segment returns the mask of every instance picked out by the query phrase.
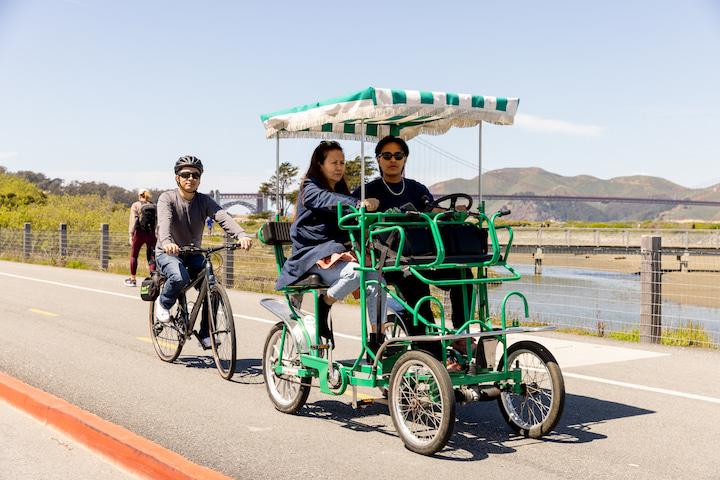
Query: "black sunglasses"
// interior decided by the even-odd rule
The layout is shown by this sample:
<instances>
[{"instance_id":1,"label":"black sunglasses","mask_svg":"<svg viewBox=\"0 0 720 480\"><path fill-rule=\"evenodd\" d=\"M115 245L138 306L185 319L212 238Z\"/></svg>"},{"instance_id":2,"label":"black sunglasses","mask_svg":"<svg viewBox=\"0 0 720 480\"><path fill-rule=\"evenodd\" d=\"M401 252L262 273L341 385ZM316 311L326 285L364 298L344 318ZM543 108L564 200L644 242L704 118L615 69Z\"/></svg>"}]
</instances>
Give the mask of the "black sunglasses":
<instances>
[{"instance_id":1,"label":"black sunglasses","mask_svg":"<svg viewBox=\"0 0 720 480\"><path fill-rule=\"evenodd\" d=\"M405 154L402 152L382 152L376 157L379 158L381 157L386 160L391 160L389 159L393 158L396 160L401 160L405 158Z\"/></svg>"},{"instance_id":2,"label":"black sunglasses","mask_svg":"<svg viewBox=\"0 0 720 480\"><path fill-rule=\"evenodd\" d=\"M201 175L200 173L192 172L181 172L177 175L184 179L187 179L191 178L200 180Z\"/></svg>"}]
</instances>

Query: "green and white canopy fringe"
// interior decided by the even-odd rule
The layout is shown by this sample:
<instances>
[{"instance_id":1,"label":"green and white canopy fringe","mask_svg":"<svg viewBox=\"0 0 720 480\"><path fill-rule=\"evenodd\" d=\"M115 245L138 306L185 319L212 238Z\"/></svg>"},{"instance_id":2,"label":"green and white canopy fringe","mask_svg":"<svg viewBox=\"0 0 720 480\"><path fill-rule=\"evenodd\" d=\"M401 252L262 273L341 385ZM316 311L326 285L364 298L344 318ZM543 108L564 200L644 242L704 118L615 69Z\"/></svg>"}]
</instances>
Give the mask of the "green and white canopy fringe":
<instances>
[{"instance_id":1,"label":"green and white canopy fringe","mask_svg":"<svg viewBox=\"0 0 720 480\"><path fill-rule=\"evenodd\" d=\"M399 90L370 87L355 93L267 114L261 116L267 137L291 138L295 137L324 138L373 141L388 135L409 139L421 134L443 134L453 127L472 127L484 122L501 125L512 125L519 102L518 98L495 97L465 94L411 90Z\"/></svg>"}]
</instances>

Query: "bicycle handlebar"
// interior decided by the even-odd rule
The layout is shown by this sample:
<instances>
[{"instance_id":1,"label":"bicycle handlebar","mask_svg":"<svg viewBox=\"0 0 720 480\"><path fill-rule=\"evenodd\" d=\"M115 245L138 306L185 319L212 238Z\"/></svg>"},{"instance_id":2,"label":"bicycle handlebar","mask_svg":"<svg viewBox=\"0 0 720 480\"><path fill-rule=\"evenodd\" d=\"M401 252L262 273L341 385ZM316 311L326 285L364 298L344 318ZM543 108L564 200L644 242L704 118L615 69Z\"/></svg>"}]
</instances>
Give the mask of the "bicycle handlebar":
<instances>
[{"instance_id":1,"label":"bicycle handlebar","mask_svg":"<svg viewBox=\"0 0 720 480\"><path fill-rule=\"evenodd\" d=\"M204 248L197 247L193 245L180 247L179 253L201 253L207 255L226 249L230 250L234 250L242 247L239 243L235 243L228 245L223 245L218 247Z\"/></svg>"}]
</instances>

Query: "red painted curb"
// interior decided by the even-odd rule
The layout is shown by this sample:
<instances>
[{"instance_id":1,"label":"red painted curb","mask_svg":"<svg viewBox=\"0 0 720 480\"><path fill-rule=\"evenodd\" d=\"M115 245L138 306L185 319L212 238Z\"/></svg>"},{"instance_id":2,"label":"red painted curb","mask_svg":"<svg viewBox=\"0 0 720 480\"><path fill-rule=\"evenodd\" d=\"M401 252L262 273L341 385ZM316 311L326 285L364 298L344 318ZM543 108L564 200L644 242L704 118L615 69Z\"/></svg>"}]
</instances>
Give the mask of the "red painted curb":
<instances>
[{"instance_id":1,"label":"red painted curb","mask_svg":"<svg viewBox=\"0 0 720 480\"><path fill-rule=\"evenodd\" d=\"M231 478L213 470L200 466L173 452L122 427L102 419L53 395L28 385L0 371L0 398L44 423L53 427L133 473L149 479L186 480L231 480Z\"/></svg>"}]
</instances>

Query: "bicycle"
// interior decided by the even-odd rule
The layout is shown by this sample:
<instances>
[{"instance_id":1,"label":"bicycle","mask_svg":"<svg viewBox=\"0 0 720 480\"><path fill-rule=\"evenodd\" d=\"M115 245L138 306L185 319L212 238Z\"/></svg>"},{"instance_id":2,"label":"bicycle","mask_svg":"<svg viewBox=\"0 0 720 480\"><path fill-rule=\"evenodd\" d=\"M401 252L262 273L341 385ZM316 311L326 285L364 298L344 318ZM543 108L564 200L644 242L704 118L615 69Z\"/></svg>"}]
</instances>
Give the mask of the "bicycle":
<instances>
[{"instance_id":1,"label":"bicycle","mask_svg":"<svg viewBox=\"0 0 720 480\"><path fill-rule=\"evenodd\" d=\"M199 313L210 301L207 311L210 333L211 347L215 363L221 377L228 380L234 375L236 364L236 341L234 321L230 303L225 289L215 277L211 257L213 253L226 249L235 251L240 245L231 245L204 249L192 246L182 247L179 253L199 253L205 256L205 267L181 292L176 303L171 310L171 316L169 322L161 322L155 318L154 310L155 302L151 302L149 310L150 335L156 352L161 360L171 363L179 356L186 341L193 335L200 341L199 334L193 329ZM199 292L195 301L188 301L186 293L192 288L197 288ZM160 288L161 290L166 277L160 277Z\"/></svg>"}]
</instances>

